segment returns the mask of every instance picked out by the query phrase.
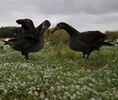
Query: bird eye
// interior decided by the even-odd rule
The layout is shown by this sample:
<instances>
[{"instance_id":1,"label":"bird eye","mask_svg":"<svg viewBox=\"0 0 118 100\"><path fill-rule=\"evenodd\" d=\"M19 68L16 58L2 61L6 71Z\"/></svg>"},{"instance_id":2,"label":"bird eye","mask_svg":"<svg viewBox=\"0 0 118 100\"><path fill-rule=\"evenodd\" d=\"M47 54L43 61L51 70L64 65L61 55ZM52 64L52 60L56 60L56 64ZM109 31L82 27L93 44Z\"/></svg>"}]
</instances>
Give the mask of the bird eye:
<instances>
[{"instance_id":1,"label":"bird eye","mask_svg":"<svg viewBox=\"0 0 118 100\"><path fill-rule=\"evenodd\" d=\"M59 25L60 28L62 25Z\"/></svg>"}]
</instances>

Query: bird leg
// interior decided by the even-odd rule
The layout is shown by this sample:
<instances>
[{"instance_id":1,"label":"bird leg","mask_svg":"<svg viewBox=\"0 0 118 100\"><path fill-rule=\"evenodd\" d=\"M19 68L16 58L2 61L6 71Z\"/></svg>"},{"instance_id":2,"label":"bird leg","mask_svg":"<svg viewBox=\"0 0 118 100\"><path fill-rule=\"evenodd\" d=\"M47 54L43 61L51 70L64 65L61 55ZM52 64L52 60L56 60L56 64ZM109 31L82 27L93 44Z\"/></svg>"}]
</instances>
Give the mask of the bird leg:
<instances>
[{"instance_id":1,"label":"bird leg","mask_svg":"<svg viewBox=\"0 0 118 100\"><path fill-rule=\"evenodd\" d=\"M88 59L89 59L90 52L89 54L87 54L83 53L83 58Z\"/></svg>"},{"instance_id":2,"label":"bird leg","mask_svg":"<svg viewBox=\"0 0 118 100\"><path fill-rule=\"evenodd\" d=\"M29 60L28 54L25 54L26 61L27 60Z\"/></svg>"},{"instance_id":3,"label":"bird leg","mask_svg":"<svg viewBox=\"0 0 118 100\"><path fill-rule=\"evenodd\" d=\"M86 57L86 59L89 59L89 55L90 55L89 53Z\"/></svg>"},{"instance_id":4,"label":"bird leg","mask_svg":"<svg viewBox=\"0 0 118 100\"><path fill-rule=\"evenodd\" d=\"M22 55L26 55L25 54L22 50L21 53Z\"/></svg>"},{"instance_id":5,"label":"bird leg","mask_svg":"<svg viewBox=\"0 0 118 100\"><path fill-rule=\"evenodd\" d=\"M29 60L28 53L27 53L23 51L21 51L21 54L24 55L27 60Z\"/></svg>"},{"instance_id":6,"label":"bird leg","mask_svg":"<svg viewBox=\"0 0 118 100\"><path fill-rule=\"evenodd\" d=\"M85 53L83 51L83 58L85 58Z\"/></svg>"},{"instance_id":7,"label":"bird leg","mask_svg":"<svg viewBox=\"0 0 118 100\"><path fill-rule=\"evenodd\" d=\"M89 55L91 54L91 50L89 53L87 53L86 59L89 59Z\"/></svg>"}]
</instances>

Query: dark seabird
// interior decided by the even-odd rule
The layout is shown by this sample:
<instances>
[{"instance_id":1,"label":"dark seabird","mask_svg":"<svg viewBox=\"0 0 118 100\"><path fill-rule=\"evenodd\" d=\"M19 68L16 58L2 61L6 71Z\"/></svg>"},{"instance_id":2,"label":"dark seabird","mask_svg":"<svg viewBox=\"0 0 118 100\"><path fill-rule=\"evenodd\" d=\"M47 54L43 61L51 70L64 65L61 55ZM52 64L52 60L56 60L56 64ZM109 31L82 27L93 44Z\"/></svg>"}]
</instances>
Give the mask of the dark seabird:
<instances>
[{"instance_id":1,"label":"dark seabird","mask_svg":"<svg viewBox=\"0 0 118 100\"><path fill-rule=\"evenodd\" d=\"M18 51L21 51L21 54L25 56L26 59L29 59L28 54L31 52L36 52L40 50L44 47L44 34L43 34L46 29L50 27L50 22L47 20L43 21L37 28L35 28L33 23L32 20L28 19L20 19L16 21L18 24L22 24L21 25L24 30L22 32L21 39L19 39L14 42L10 40L6 41L5 40L5 44L9 44L12 48Z\"/></svg>"},{"instance_id":2,"label":"dark seabird","mask_svg":"<svg viewBox=\"0 0 118 100\"><path fill-rule=\"evenodd\" d=\"M83 57L88 59L91 52L95 50L99 50L99 48L103 45L112 46L114 45L108 42L105 42L105 39L106 35L99 31L92 31L80 32L78 31L74 28L68 24L64 22L61 22L57 24L57 25L52 32L52 33L57 30L62 29L66 30L70 36L69 42L69 46L72 50L77 51L79 51L83 53Z\"/></svg>"}]
</instances>

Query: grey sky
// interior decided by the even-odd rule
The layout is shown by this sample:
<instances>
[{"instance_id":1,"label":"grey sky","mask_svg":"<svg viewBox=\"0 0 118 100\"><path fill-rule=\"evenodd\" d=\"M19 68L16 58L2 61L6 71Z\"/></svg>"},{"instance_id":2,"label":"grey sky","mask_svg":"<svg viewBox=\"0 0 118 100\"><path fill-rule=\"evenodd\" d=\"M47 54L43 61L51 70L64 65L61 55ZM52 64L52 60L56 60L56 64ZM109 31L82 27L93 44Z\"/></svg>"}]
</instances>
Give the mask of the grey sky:
<instances>
[{"instance_id":1,"label":"grey sky","mask_svg":"<svg viewBox=\"0 0 118 100\"><path fill-rule=\"evenodd\" d=\"M63 21L68 23L78 30L80 31L95 30L99 30L105 32L103 31L110 30L118 30L118 0L0 0L0 27L3 26L19 26L15 21L18 19L24 18L28 18L32 19L36 27L37 26L40 24L40 23L46 19L47 19L51 22L52 26L55 26L58 22L62 22Z\"/></svg>"}]
</instances>

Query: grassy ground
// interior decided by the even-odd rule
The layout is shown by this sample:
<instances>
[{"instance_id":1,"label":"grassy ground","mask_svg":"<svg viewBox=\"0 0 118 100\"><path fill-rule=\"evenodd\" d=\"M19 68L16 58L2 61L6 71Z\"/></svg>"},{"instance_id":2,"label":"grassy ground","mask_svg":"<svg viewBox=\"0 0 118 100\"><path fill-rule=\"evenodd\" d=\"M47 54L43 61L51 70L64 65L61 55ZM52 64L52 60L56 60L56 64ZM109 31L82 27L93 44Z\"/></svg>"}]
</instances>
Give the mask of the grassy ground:
<instances>
[{"instance_id":1,"label":"grassy ground","mask_svg":"<svg viewBox=\"0 0 118 100\"><path fill-rule=\"evenodd\" d=\"M42 50L36 53L31 53L29 56L30 60L26 61L22 55L18 52L10 48L9 48L5 50L0 50L0 100L118 100L118 48L117 46L113 47L102 47L100 51L96 51L94 52L90 55L90 59L83 59L81 53L70 50L69 47L61 44L57 46L50 46L46 45Z\"/></svg>"}]
</instances>

